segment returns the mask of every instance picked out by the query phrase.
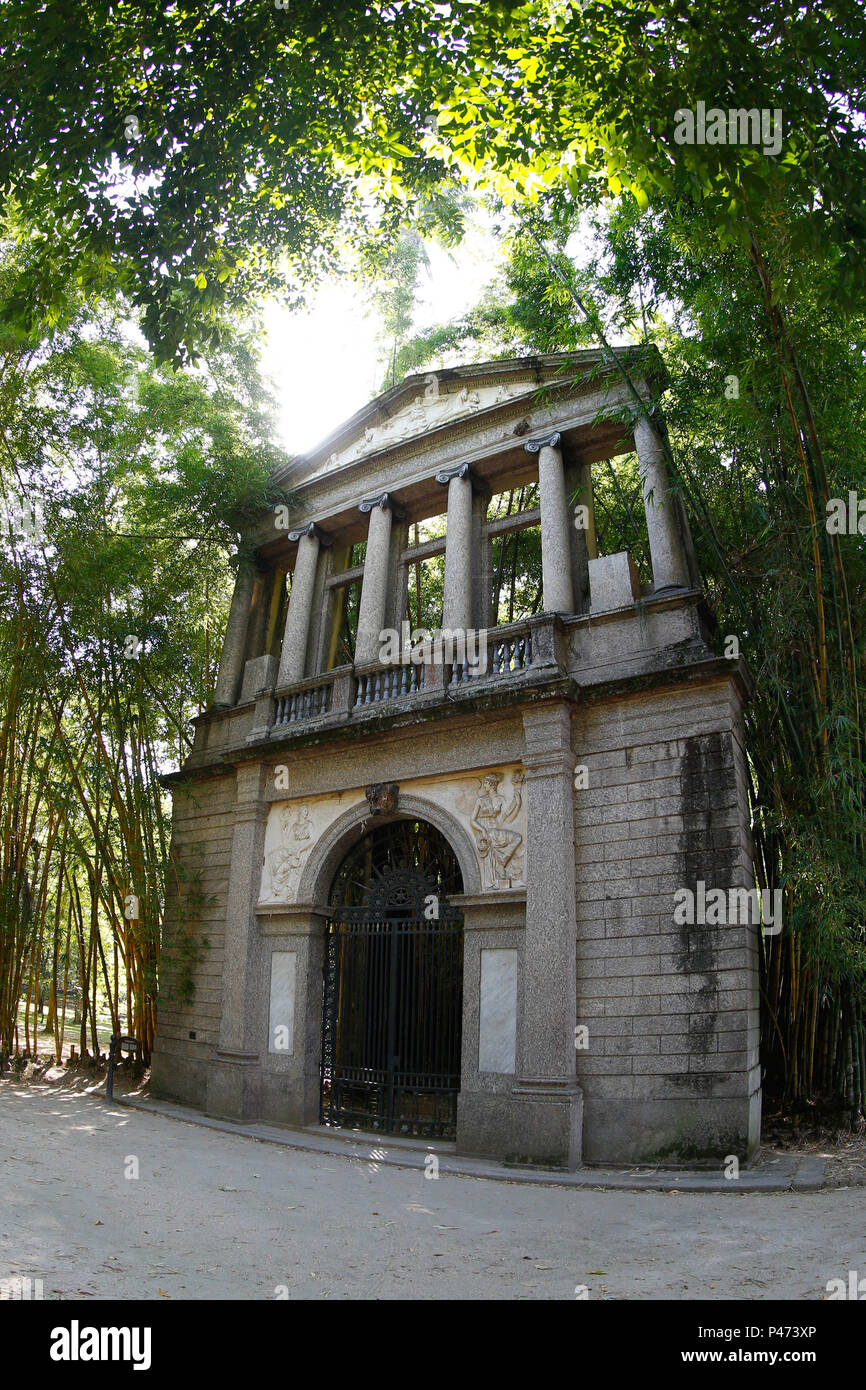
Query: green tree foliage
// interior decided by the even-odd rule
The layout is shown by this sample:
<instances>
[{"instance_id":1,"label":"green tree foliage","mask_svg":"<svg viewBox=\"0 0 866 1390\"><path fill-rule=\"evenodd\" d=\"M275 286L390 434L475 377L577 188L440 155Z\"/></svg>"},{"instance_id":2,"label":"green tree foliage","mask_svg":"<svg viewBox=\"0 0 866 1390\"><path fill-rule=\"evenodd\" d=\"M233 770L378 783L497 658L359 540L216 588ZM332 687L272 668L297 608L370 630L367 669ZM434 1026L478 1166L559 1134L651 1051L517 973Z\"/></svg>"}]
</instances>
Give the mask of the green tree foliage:
<instances>
[{"instance_id":1,"label":"green tree foliage","mask_svg":"<svg viewBox=\"0 0 866 1390\"><path fill-rule=\"evenodd\" d=\"M395 384L398 347L409 335L412 325L419 273L430 267L423 241L416 230L406 230L397 243L383 268L384 274L371 295L372 306L378 311L381 327L379 336L388 360L388 368L381 389L386 390Z\"/></svg>"},{"instance_id":2,"label":"green tree foliage","mask_svg":"<svg viewBox=\"0 0 866 1390\"><path fill-rule=\"evenodd\" d=\"M784 190L799 205L789 235L804 255L835 245L834 292L851 296L862 288L864 235L862 103L866 65L858 0L834 0L808 7L786 0L759 6L740 0L534 0L526 4L346 3L299 0L286 7L229 0L166 7L98 0L21 0L5 9L0 54L7 75L0 103L0 191L13 192L43 237L39 258L11 298L16 322L58 307L59 287L74 273L88 283L115 279L143 311L147 337L166 356L182 356L217 339L222 305L288 286L294 291L337 261L342 241L370 251L391 241L407 208L419 199L432 208L454 181L468 176L512 198L596 202L630 188L641 205L692 198L726 243L748 244L751 218ZM678 144L676 112L711 107L781 111L785 142L774 158L753 143Z\"/></svg>"},{"instance_id":3,"label":"green tree foliage","mask_svg":"<svg viewBox=\"0 0 866 1390\"><path fill-rule=\"evenodd\" d=\"M25 0L3 7L0 59L5 74L0 101L0 191L14 194L41 238L38 257L11 292L10 313L26 325L34 313L58 313L64 284L76 276L89 285L119 284L143 314L144 330L161 355L181 358L218 343L222 309L270 292L285 291L295 297L337 262L345 246L374 248L397 232L408 199L439 182L441 162L419 150L418 135L430 113L440 31L451 22L433 6L335 3L330 0L293 0L289 6L228 0L150 6L135 0ZM393 171L414 151L397 184Z\"/></svg>"},{"instance_id":4,"label":"green tree foliage","mask_svg":"<svg viewBox=\"0 0 866 1390\"><path fill-rule=\"evenodd\" d=\"M67 293L67 326L49 342L35 331L28 340L8 333L0 341L0 484L3 524L0 546L0 602L11 620L1 628L0 660L3 718L0 747L0 1052L13 1049L22 990L37 998L40 963L48 958L55 995L62 963L71 961L83 999L81 1051L96 1047L96 989L118 1025L119 994L126 993L131 1026L147 1051L152 1039L160 924L170 878L168 809L157 777L184 758L192 745L189 721L210 699L231 585L228 561L249 518L273 501L268 476L285 458L268 442L267 400L255 377L249 345L241 341L213 354L195 374L160 366L130 338L122 304L89 305ZM21 272L7 238L0 294Z\"/></svg>"},{"instance_id":5,"label":"green tree foliage","mask_svg":"<svg viewBox=\"0 0 866 1390\"><path fill-rule=\"evenodd\" d=\"M451 71L452 91L437 113L443 155L500 191L532 201L551 193L561 200L594 205L630 189L641 208L685 198L700 205L704 219L723 243L749 246L749 220L783 194L789 204L789 235L796 250L822 256L829 245L835 247L835 293L862 293L866 220L862 191L866 151L861 117L866 79L862 7L854 0L830 0L826 5L805 7L789 0L758 6L743 0L661 0L648 6L641 0L552 0L494 10L487 24L475 23L465 45L459 72ZM781 112L781 144L763 135L758 143L715 135L716 143L679 143L677 112L696 109L699 101L708 109Z\"/></svg>"}]
</instances>

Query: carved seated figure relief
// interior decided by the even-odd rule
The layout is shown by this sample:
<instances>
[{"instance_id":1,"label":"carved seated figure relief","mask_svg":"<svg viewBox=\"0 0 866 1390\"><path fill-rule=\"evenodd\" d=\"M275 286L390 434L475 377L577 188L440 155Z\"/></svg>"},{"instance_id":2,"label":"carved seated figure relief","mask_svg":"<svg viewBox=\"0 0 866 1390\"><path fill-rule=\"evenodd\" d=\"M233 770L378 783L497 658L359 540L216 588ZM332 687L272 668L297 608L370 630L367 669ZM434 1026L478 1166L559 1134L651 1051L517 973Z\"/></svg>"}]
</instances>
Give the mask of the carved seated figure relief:
<instances>
[{"instance_id":1,"label":"carved seated figure relief","mask_svg":"<svg viewBox=\"0 0 866 1390\"><path fill-rule=\"evenodd\" d=\"M270 877L271 897L281 901L289 896L294 879L312 842L309 810L305 804L296 810L289 806L280 812L280 827L281 843L268 857L268 868Z\"/></svg>"},{"instance_id":2,"label":"carved seated figure relief","mask_svg":"<svg viewBox=\"0 0 866 1390\"><path fill-rule=\"evenodd\" d=\"M483 888L488 889L507 887L522 878L523 860L523 835L509 827L519 815L522 803L521 787L524 779L523 772L514 772L513 777L513 793L508 805L499 793L500 774L489 773L483 779L472 813L470 822L480 860Z\"/></svg>"}]
</instances>

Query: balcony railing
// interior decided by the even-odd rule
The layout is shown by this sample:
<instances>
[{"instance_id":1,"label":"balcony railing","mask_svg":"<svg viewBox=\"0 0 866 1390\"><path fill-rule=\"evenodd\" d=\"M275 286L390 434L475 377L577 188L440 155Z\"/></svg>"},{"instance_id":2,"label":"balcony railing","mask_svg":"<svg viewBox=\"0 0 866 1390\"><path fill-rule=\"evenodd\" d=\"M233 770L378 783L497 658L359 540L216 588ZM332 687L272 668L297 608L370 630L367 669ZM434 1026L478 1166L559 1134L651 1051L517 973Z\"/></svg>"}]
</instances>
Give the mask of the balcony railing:
<instances>
[{"instance_id":1,"label":"balcony railing","mask_svg":"<svg viewBox=\"0 0 866 1390\"><path fill-rule=\"evenodd\" d=\"M333 680L326 680L320 683L295 690L277 697L274 724L279 725L295 723L322 716L330 711L333 692Z\"/></svg>"},{"instance_id":2,"label":"balcony railing","mask_svg":"<svg viewBox=\"0 0 866 1390\"><path fill-rule=\"evenodd\" d=\"M322 721L327 724L344 721L398 701L421 699L426 705L444 697L448 688L469 694L471 686L486 685L501 678L516 676L556 664L555 620L548 614L533 619L492 629L487 634L486 662L469 662L462 651L457 658L426 665L408 662L370 667L357 671L348 665L274 692L263 691L258 699L251 742L267 737L271 731Z\"/></svg>"},{"instance_id":3,"label":"balcony railing","mask_svg":"<svg viewBox=\"0 0 866 1390\"><path fill-rule=\"evenodd\" d=\"M358 676L354 708L376 704L382 701L407 695L425 689L425 669L424 665L402 664L397 666L391 665Z\"/></svg>"},{"instance_id":4,"label":"balcony railing","mask_svg":"<svg viewBox=\"0 0 866 1390\"><path fill-rule=\"evenodd\" d=\"M461 684L482 678L526 670L532 663L532 630L522 628L515 632L510 630L503 636L501 628L489 631L487 638L486 670L464 659L457 659L448 664L450 675L449 684Z\"/></svg>"}]
</instances>

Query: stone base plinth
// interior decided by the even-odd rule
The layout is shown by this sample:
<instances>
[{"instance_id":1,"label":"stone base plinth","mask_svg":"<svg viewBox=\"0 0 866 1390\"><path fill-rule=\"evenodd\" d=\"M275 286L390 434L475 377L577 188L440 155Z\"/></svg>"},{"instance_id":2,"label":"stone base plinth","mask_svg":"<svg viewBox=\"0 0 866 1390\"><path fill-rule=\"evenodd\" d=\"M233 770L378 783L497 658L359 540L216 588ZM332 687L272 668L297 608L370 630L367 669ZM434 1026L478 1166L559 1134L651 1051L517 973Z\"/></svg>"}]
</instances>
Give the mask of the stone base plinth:
<instances>
[{"instance_id":1,"label":"stone base plinth","mask_svg":"<svg viewBox=\"0 0 866 1390\"><path fill-rule=\"evenodd\" d=\"M218 1056L209 1063L207 1085L206 1113L212 1117L247 1123L261 1118L261 1069L259 1056L244 1054Z\"/></svg>"},{"instance_id":2,"label":"stone base plinth","mask_svg":"<svg viewBox=\"0 0 866 1390\"><path fill-rule=\"evenodd\" d=\"M511 1094L511 1129L509 1146L504 1155L505 1161L542 1167L573 1169L579 1167L582 1161L583 1098L581 1090L573 1080L560 1083L524 1079L517 1082Z\"/></svg>"},{"instance_id":3,"label":"stone base plinth","mask_svg":"<svg viewBox=\"0 0 866 1390\"><path fill-rule=\"evenodd\" d=\"M320 1115L320 1087L317 1076L314 1086L306 1086L302 1067L296 1065L283 1072L264 1071L260 1085L260 1117L263 1122L301 1127L318 1123Z\"/></svg>"},{"instance_id":4,"label":"stone base plinth","mask_svg":"<svg viewBox=\"0 0 866 1390\"><path fill-rule=\"evenodd\" d=\"M638 1100L586 1097L586 1137L584 1161L594 1164L720 1164L730 1155L745 1163L754 1156L760 1141L761 1093L757 1090L752 1096L740 1098L709 1097Z\"/></svg>"},{"instance_id":5,"label":"stone base plinth","mask_svg":"<svg viewBox=\"0 0 866 1390\"><path fill-rule=\"evenodd\" d=\"M206 1104L208 1063L204 1058L198 1061L155 1052L152 1058L149 1090L152 1097L173 1101L202 1110Z\"/></svg>"},{"instance_id":6,"label":"stone base plinth","mask_svg":"<svg viewBox=\"0 0 866 1390\"><path fill-rule=\"evenodd\" d=\"M507 1093L496 1094L481 1092L461 1093L458 1106L457 1153L546 1168L574 1169L581 1165L583 1112L582 1091L572 1082L559 1084L520 1081Z\"/></svg>"}]
</instances>

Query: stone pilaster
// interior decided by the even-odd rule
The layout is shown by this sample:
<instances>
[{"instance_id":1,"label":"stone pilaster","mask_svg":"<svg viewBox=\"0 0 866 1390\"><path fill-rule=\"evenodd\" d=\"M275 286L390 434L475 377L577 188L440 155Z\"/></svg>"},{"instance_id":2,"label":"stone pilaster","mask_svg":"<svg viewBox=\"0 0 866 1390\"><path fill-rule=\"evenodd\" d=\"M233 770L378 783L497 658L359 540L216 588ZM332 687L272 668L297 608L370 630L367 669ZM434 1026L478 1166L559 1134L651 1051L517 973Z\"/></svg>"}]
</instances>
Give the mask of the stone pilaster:
<instances>
[{"instance_id":1,"label":"stone pilaster","mask_svg":"<svg viewBox=\"0 0 866 1390\"><path fill-rule=\"evenodd\" d=\"M370 518L359 609L355 659L355 664L359 666L378 662L381 650L380 636L385 620L387 608L391 562L391 539L392 513L399 516L400 510L386 492L361 502L358 509L363 513L368 513Z\"/></svg>"},{"instance_id":2,"label":"stone pilaster","mask_svg":"<svg viewBox=\"0 0 866 1390\"><path fill-rule=\"evenodd\" d=\"M539 494L541 518L542 554L543 611L572 614L575 610L571 550L571 518L565 481L563 458L559 447L560 435L555 432L546 438L527 441L525 450L539 455Z\"/></svg>"},{"instance_id":3,"label":"stone pilaster","mask_svg":"<svg viewBox=\"0 0 866 1390\"><path fill-rule=\"evenodd\" d=\"M468 631L472 626L472 573L473 487L469 464L464 464L455 468L436 473L436 481L448 488L443 616L442 625L443 629Z\"/></svg>"},{"instance_id":4,"label":"stone pilaster","mask_svg":"<svg viewBox=\"0 0 866 1390\"><path fill-rule=\"evenodd\" d=\"M271 959L274 951L292 953L295 965L294 1022L289 1049L274 1049L271 1031L267 1033L267 1051L263 1054L262 1119L277 1123L302 1126L318 1122L321 1084L322 1000L322 978L325 918L313 905L292 903L266 909L258 917L262 946L260 986L263 998L268 999L271 991Z\"/></svg>"},{"instance_id":5,"label":"stone pilaster","mask_svg":"<svg viewBox=\"0 0 866 1390\"><path fill-rule=\"evenodd\" d=\"M218 707L226 708L235 705L242 675L246 650L249 618L254 585L257 572L252 562L240 559L227 625L215 689L214 704Z\"/></svg>"},{"instance_id":6,"label":"stone pilaster","mask_svg":"<svg viewBox=\"0 0 866 1390\"><path fill-rule=\"evenodd\" d=\"M686 587L689 582L678 521L678 512L675 495L670 491L670 481L661 442L655 429L643 415L634 424L634 438L643 490L654 585L656 591L671 587Z\"/></svg>"},{"instance_id":7,"label":"stone pilaster","mask_svg":"<svg viewBox=\"0 0 866 1390\"><path fill-rule=\"evenodd\" d=\"M524 794L527 809L526 910L521 1016L523 1022L518 1051L518 1075L511 1095L514 1132L513 1160L571 1168L580 1165L583 1098L577 1082L574 1037L576 1018L576 917L572 754L569 705L556 701L525 712Z\"/></svg>"},{"instance_id":8,"label":"stone pilaster","mask_svg":"<svg viewBox=\"0 0 866 1390\"><path fill-rule=\"evenodd\" d=\"M289 533L289 540L298 540L298 549L292 580L278 675L278 686L284 686L302 680L306 673L306 658L320 546L325 538L315 524Z\"/></svg>"},{"instance_id":9,"label":"stone pilaster","mask_svg":"<svg viewBox=\"0 0 866 1390\"><path fill-rule=\"evenodd\" d=\"M261 763L242 765L237 769L237 789L228 890L222 981L222 1007L218 1047L208 1070L207 1113L244 1122L258 1116L261 1078L261 1039L260 940L254 912L259 890L268 807L265 797L268 769Z\"/></svg>"}]
</instances>

